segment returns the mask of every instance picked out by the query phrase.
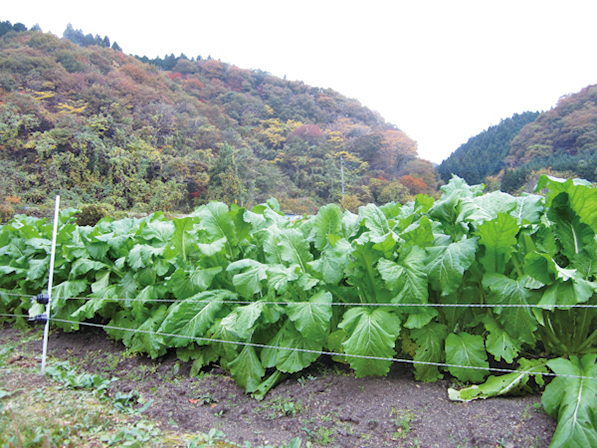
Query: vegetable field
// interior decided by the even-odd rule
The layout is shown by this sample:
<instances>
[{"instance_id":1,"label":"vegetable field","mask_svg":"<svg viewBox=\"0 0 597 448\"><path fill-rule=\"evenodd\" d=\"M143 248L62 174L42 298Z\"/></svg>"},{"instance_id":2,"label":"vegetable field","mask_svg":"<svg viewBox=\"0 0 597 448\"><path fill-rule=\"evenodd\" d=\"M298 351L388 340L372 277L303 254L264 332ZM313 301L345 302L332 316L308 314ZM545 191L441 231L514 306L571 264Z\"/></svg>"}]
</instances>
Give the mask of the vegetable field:
<instances>
[{"instance_id":1,"label":"vegetable field","mask_svg":"<svg viewBox=\"0 0 597 448\"><path fill-rule=\"evenodd\" d=\"M274 200L250 210L213 202L186 217L169 220L160 212L144 219L102 220L94 227L79 227L72 223L76 210L64 210L60 217L52 297L52 325L75 331L81 325L101 325L111 337L122 340L129 349L155 358L174 348L181 360L194 360L194 371L216 361L248 392L259 398L288 374L299 372L326 353L351 366L357 376L385 375L393 362L411 362L418 381L435 381L447 373L472 386L450 391L452 399L465 401L545 386L542 399L545 410L559 421L551 446L597 446L597 305L595 275L597 271L597 190L584 181L564 181L543 177L537 189L546 194L515 197L499 192L483 194L483 186L469 186L460 178L452 178L438 201L421 195L409 204L366 205L356 215L333 205L323 206L315 217L293 223L282 217ZM39 315L44 309L29 299L47 289L52 226L46 221L20 215L0 228L0 316L18 320L21 314Z\"/></svg>"}]
</instances>

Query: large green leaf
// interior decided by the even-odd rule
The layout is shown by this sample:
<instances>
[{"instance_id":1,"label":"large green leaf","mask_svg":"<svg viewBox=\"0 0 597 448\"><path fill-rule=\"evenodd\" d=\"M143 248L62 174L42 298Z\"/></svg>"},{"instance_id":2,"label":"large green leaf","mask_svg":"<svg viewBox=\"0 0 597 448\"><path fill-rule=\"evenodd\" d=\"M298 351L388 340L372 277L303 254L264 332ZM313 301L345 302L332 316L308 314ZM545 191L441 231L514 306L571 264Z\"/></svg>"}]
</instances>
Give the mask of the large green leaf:
<instances>
[{"instance_id":1,"label":"large green leaf","mask_svg":"<svg viewBox=\"0 0 597 448\"><path fill-rule=\"evenodd\" d=\"M152 312L145 322L138 326L138 331L133 332L128 343L129 349L134 353L147 353L154 359L165 354L167 348L163 343L161 336L157 335L156 332L161 323L165 317L167 312L167 306L162 304Z\"/></svg>"},{"instance_id":2,"label":"large green leaf","mask_svg":"<svg viewBox=\"0 0 597 448\"><path fill-rule=\"evenodd\" d=\"M398 235L392 231L380 237L374 238L368 238L374 243L373 248L378 251L382 252L383 256L387 258L392 258L394 255L397 247L397 243L399 239ZM371 237L371 234L368 235Z\"/></svg>"},{"instance_id":3,"label":"large green leaf","mask_svg":"<svg viewBox=\"0 0 597 448\"><path fill-rule=\"evenodd\" d=\"M152 285L148 285L139 291L138 294L134 300L129 300L125 301L125 306L132 308L131 313L134 318L139 322L140 322L149 316L153 310L152 305L156 299L161 299L167 289L165 285L161 284L156 284Z\"/></svg>"},{"instance_id":4,"label":"large green leaf","mask_svg":"<svg viewBox=\"0 0 597 448\"><path fill-rule=\"evenodd\" d=\"M418 329L422 328L431 322L434 318L438 316L439 314L437 307L404 307L400 309L407 314L408 318L404 324L404 327L410 329Z\"/></svg>"},{"instance_id":5,"label":"large green leaf","mask_svg":"<svg viewBox=\"0 0 597 448\"><path fill-rule=\"evenodd\" d=\"M156 256L162 255L164 251L165 247L154 247L150 245L146 244L138 244L128 253L127 260L131 268L136 270L150 266L153 262L153 257Z\"/></svg>"},{"instance_id":6,"label":"large green leaf","mask_svg":"<svg viewBox=\"0 0 597 448\"><path fill-rule=\"evenodd\" d=\"M427 363L439 363L443 361L444 353L444 342L446 338L447 328L445 325L437 323L431 323L422 328L413 330L410 333L411 338L415 340L417 344L414 360L419 362L414 364L415 368L415 378L420 381L431 382L435 381L443 377L436 365L426 364Z\"/></svg>"},{"instance_id":7,"label":"large green leaf","mask_svg":"<svg viewBox=\"0 0 597 448\"><path fill-rule=\"evenodd\" d=\"M488 332L485 345L488 352L493 355L497 361L503 360L510 365L520 352L522 343L518 339L511 337L509 333L505 331L491 315L487 313L483 320L485 327Z\"/></svg>"},{"instance_id":8,"label":"large green leaf","mask_svg":"<svg viewBox=\"0 0 597 448\"><path fill-rule=\"evenodd\" d=\"M449 372L462 381L469 381L475 383L481 383L488 373L487 369L489 365L482 337L463 332L457 334L453 333L449 334L445 341L446 363L454 366L448 367Z\"/></svg>"},{"instance_id":9,"label":"large green leaf","mask_svg":"<svg viewBox=\"0 0 597 448\"><path fill-rule=\"evenodd\" d=\"M365 226L370 232L373 238L380 237L387 235L390 231L388 221L383 212L374 204L369 204L360 210Z\"/></svg>"},{"instance_id":10,"label":"large green leaf","mask_svg":"<svg viewBox=\"0 0 597 448\"><path fill-rule=\"evenodd\" d=\"M491 272L504 273L506 265L517 242L516 238L519 228L515 218L505 213L500 213L495 220L487 221L478 226L478 234L480 238L480 243L485 246L485 252L483 256L480 260L487 272Z\"/></svg>"},{"instance_id":11,"label":"large green leaf","mask_svg":"<svg viewBox=\"0 0 597 448\"><path fill-rule=\"evenodd\" d=\"M533 314L528 305L537 303L539 297L536 292L527 287L527 279L514 280L503 275L499 274L486 274L483 278L483 286L489 289L492 293L489 297L489 303L494 303L497 307L501 304L514 305L510 307L500 308L495 308L499 315L499 320L506 332L513 337L529 344L533 344L535 340L534 332L537 328L537 323Z\"/></svg>"},{"instance_id":12,"label":"large green leaf","mask_svg":"<svg viewBox=\"0 0 597 448\"><path fill-rule=\"evenodd\" d=\"M314 219L310 239L318 250L322 251L328 243L327 235L330 235L339 233L341 229L341 220L342 216L340 207L335 204L330 204L320 208Z\"/></svg>"},{"instance_id":13,"label":"large green leaf","mask_svg":"<svg viewBox=\"0 0 597 448\"><path fill-rule=\"evenodd\" d=\"M361 220L359 216L347 210L342 214L341 224L341 228L340 235L347 240L349 240L353 237L359 232L360 228Z\"/></svg>"},{"instance_id":14,"label":"large green leaf","mask_svg":"<svg viewBox=\"0 0 597 448\"><path fill-rule=\"evenodd\" d=\"M85 247L90 256L95 259L100 260L104 258L110 249L110 243L101 241L91 241L85 240Z\"/></svg>"},{"instance_id":15,"label":"large green leaf","mask_svg":"<svg viewBox=\"0 0 597 448\"><path fill-rule=\"evenodd\" d=\"M266 234L263 241L263 249L267 263L271 265L284 264L284 261L282 257L283 248L279 245L281 237L279 228L275 226L271 226L262 232Z\"/></svg>"},{"instance_id":16,"label":"large green leaf","mask_svg":"<svg viewBox=\"0 0 597 448\"><path fill-rule=\"evenodd\" d=\"M321 291L311 297L308 302L291 303L287 308L287 314L297 330L300 332L303 337L317 341L325 339L329 329L332 316L332 293Z\"/></svg>"},{"instance_id":17,"label":"large green leaf","mask_svg":"<svg viewBox=\"0 0 597 448\"><path fill-rule=\"evenodd\" d=\"M314 340L301 334L295 327L291 321L287 320L280 330L276 334L268 343L269 348L264 348L261 355L262 362L265 367L275 367L279 370L286 373L295 373L309 366L320 356L323 345L321 341Z\"/></svg>"},{"instance_id":18,"label":"large green leaf","mask_svg":"<svg viewBox=\"0 0 597 448\"><path fill-rule=\"evenodd\" d=\"M527 384L532 376L538 384L543 384L543 374L547 372L545 360L527 360L522 357L519 361L520 367L514 372L502 375L497 377L492 375L482 384L472 386L458 390L452 389L448 389L449 398L454 401L462 401L467 402L476 399L483 399L496 396L515 394L519 394L523 391L529 391L533 390Z\"/></svg>"},{"instance_id":19,"label":"large green leaf","mask_svg":"<svg viewBox=\"0 0 597 448\"><path fill-rule=\"evenodd\" d=\"M426 257L425 251L416 246L414 246L401 253L398 263L383 258L379 260L377 267L386 285L395 295L391 302L395 303L426 303L428 298L428 278L425 270L424 261Z\"/></svg>"},{"instance_id":20,"label":"large green leaf","mask_svg":"<svg viewBox=\"0 0 597 448\"><path fill-rule=\"evenodd\" d=\"M87 290L88 285L86 280L75 280L71 281L66 281L61 283L57 285L52 288L52 309L64 306L66 300L77 297L85 291Z\"/></svg>"},{"instance_id":21,"label":"large green leaf","mask_svg":"<svg viewBox=\"0 0 597 448\"><path fill-rule=\"evenodd\" d=\"M461 213L464 220L472 221L476 226L485 222L494 220L499 214L511 212L515 206L516 202L516 198L506 193L500 191L497 191L474 197L464 198L461 205Z\"/></svg>"},{"instance_id":22,"label":"large green leaf","mask_svg":"<svg viewBox=\"0 0 597 448\"><path fill-rule=\"evenodd\" d=\"M255 302L248 305L237 307L221 321L221 327L225 328L230 332L234 334L241 339L250 339L251 335L259 323L259 319L266 306L261 302Z\"/></svg>"},{"instance_id":23,"label":"large green leaf","mask_svg":"<svg viewBox=\"0 0 597 448\"><path fill-rule=\"evenodd\" d=\"M448 184L441 186L440 189L446 194L458 193L460 197L467 198L479 196L482 194L485 187L486 186L482 184L478 185L469 186L465 180L456 175L452 175L452 177L448 183Z\"/></svg>"},{"instance_id":24,"label":"large green leaf","mask_svg":"<svg viewBox=\"0 0 597 448\"><path fill-rule=\"evenodd\" d=\"M196 244L195 239L191 232L193 229L194 221L191 217L177 218L173 218L174 230L172 238L172 243L175 248L183 259L183 260L187 260L188 255L196 248Z\"/></svg>"},{"instance_id":25,"label":"large green leaf","mask_svg":"<svg viewBox=\"0 0 597 448\"><path fill-rule=\"evenodd\" d=\"M261 281L267 279L267 266L254 260L248 259L244 259L232 263L228 265L227 270L231 272L243 269L246 269L241 273L234 275L233 282L239 294L246 298L250 298L262 291Z\"/></svg>"},{"instance_id":26,"label":"large green leaf","mask_svg":"<svg viewBox=\"0 0 597 448\"><path fill-rule=\"evenodd\" d=\"M280 265L267 266L267 273L268 287L275 290L278 294L282 294L288 290L289 282L293 282L299 278L297 271L300 269L298 265L292 265L288 267Z\"/></svg>"},{"instance_id":27,"label":"large green leaf","mask_svg":"<svg viewBox=\"0 0 597 448\"><path fill-rule=\"evenodd\" d=\"M128 271L118 284L119 288L119 293L120 297L127 298L132 298L136 296L139 286L139 284L135 277L133 271Z\"/></svg>"},{"instance_id":28,"label":"large green leaf","mask_svg":"<svg viewBox=\"0 0 597 448\"><path fill-rule=\"evenodd\" d=\"M245 212L248 212L244 207L240 207L236 204L231 204L230 211L231 215L233 216L235 232L237 239L240 243L245 243L247 238L252 230L252 226L250 221L245 219Z\"/></svg>"},{"instance_id":29,"label":"large green leaf","mask_svg":"<svg viewBox=\"0 0 597 448\"><path fill-rule=\"evenodd\" d=\"M301 232L295 229L284 229L280 231L278 246L281 248L280 255L282 260L290 264L298 264L303 272L306 272L307 263L313 260L313 257L310 251L309 244L306 240Z\"/></svg>"},{"instance_id":30,"label":"large green leaf","mask_svg":"<svg viewBox=\"0 0 597 448\"><path fill-rule=\"evenodd\" d=\"M429 246L433 243L434 237L431 222L427 216L422 216L419 220L409 226L400 234L400 238L404 241L404 247L414 246L425 247Z\"/></svg>"},{"instance_id":31,"label":"large green leaf","mask_svg":"<svg viewBox=\"0 0 597 448\"><path fill-rule=\"evenodd\" d=\"M172 274L167 282L167 286L177 299L183 300L196 294L202 290L192 282L190 278L188 273L183 268L179 268Z\"/></svg>"},{"instance_id":32,"label":"large green leaf","mask_svg":"<svg viewBox=\"0 0 597 448\"><path fill-rule=\"evenodd\" d=\"M267 227L267 222L265 218L262 214L256 213L253 211L245 210L242 216L244 221L250 224L253 231L254 232L258 231Z\"/></svg>"},{"instance_id":33,"label":"large green leaf","mask_svg":"<svg viewBox=\"0 0 597 448\"><path fill-rule=\"evenodd\" d=\"M554 232L561 245L561 251L569 260L573 260L574 256L579 253L584 245L591 245L594 241L595 233L590 226L582 222L578 215L571 209L568 194L562 193L553 198L548 214L549 219L553 222L555 228Z\"/></svg>"},{"instance_id":34,"label":"large green leaf","mask_svg":"<svg viewBox=\"0 0 597 448\"><path fill-rule=\"evenodd\" d=\"M46 256L46 257L41 259L37 259L33 258L29 260L29 265L26 278L28 281L32 281L48 277L50 257ZM0 266L3 272L7 274L11 272L5 272L10 269L12 272L16 271L16 268L10 268L7 266Z\"/></svg>"},{"instance_id":35,"label":"large green leaf","mask_svg":"<svg viewBox=\"0 0 597 448\"><path fill-rule=\"evenodd\" d=\"M580 253L576 255L573 259L573 265L577 270L579 276L585 280L591 278L597 274L597 248L590 246L586 246L582 248Z\"/></svg>"},{"instance_id":36,"label":"large green leaf","mask_svg":"<svg viewBox=\"0 0 597 448\"><path fill-rule=\"evenodd\" d=\"M71 279L76 279L76 277L87 274L90 271L98 271L107 268L106 264L101 262L88 259L84 258L80 258L73 263L69 277Z\"/></svg>"},{"instance_id":37,"label":"large green leaf","mask_svg":"<svg viewBox=\"0 0 597 448\"><path fill-rule=\"evenodd\" d=\"M542 215L544 210L544 206L543 204L544 200L542 196L534 195L527 195L525 196L516 197L516 206L510 213L516 220L519 226L527 224L538 224Z\"/></svg>"},{"instance_id":38,"label":"large green leaf","mask_svg":"<svg viewBox=\"0 0 597 448\"><path fill-rule=\"evenodd\" d=\"M524 261L524 272L528 275L546 285L548 285L552 283L558 271L556 261L548 254L535 251L526 254Z\"/></svg>"},{"instance_id":39,"label":"large green leaf","mask_svg":"<svg viewBox=\"0 0 597 448\"><path fill-rule=\"evenodd\" d=\"M255 352L255 349L251 346L245 346L239 355L232 361L228 365L232 376L240 386L244 388L249 393L257 390L262 378L265 374L265 370Z\"/></svg>"},{"instance_id":40,"label":"large green leaf","mask_svg":"<svg viewBox=\"0 0 597 448\"><path fill-rule=\"evenodd\" d=\"M352 251L352 246L346 239L342 238L326 247L320 257L308 263L316 272L320 273L325 283L332 284L337 284L343 278L345 269L348 265L350 260L350 255Z\"/></svg>"},{"instance_id":41,"label":"large green leaf","mask_svg":"<svg viewBox=\"0 0 597 448\"><path fill-rule=\"evenodd\" d=\"M99 293L107 290L110 286L110 270L105 270L96 273L95 276L96 281L91 284L91 289L93 293Z\"/></svg>"},{"instance_id":42,"label":"large green leaf","mask_svg":"<svg viewBox=\"0 0 597 448\"><path fill-rule=\"evenodd\" d=\"M200 219L200 228L205 230L210 243L225 237L226 241L227 254L230 258L234 258L234 254L238 251L238 241L235 230L234 220L227 206L220 202L211 202L193 213L191 216L198 216Z\"/></svg>"},{"instance_id":43,"label":"large green leaf","mask_svg":"<svg viewBox=\"0 0 597 448\"><path fill-rule=\"evenodd\" d=\"M223 271L221 266L214 266L216 267L202 268L197 268L189 272L190 277L190 281L202 291L209 289L215 276Z\"/></svg>"},{"instance_id":44,"label":"large green leaf","mask_svg":"<svg viewBox=\"0 0 597 448\"><path fill-rule=\"evenodd\" d=\"M161 246L170 242L175 231L175 228L172 222L166 221L162 221L164 218L162 213L159 212L153 215L154 219L148 222L146 226L144 227L140 237L148 241L156 240L156 245ZM161 218L159 220L154 218ZM162 216L158 216L159 213Z\"/></svg>"},{"instance_id":45,"label":"large green leaf","mask_svg":"<svg viewBox=\"0 0 597 448\"><path fill-rule=\"evenodd\" d=\"M554 305L561 309L569 309L571 306L587 302L594 294L596 285L592 282L588 282L581 279L576 279L563 282L553 283L544 293L539 303L547 309L554 309Z\"/></svg>"},{"instance_id":46,"label":"large green leaf","mask_svg":"<svg viewBox=\"0 0 597 448\"><path fill-rule=\"evenodd\" d=\"M382 360L371 358L393 358L396 353L394 349L395 343L400 331L400 319L394 314L379 308L372 310L368 307L350 308L344 315L339 327L347 331L349 338L343 342L344 352L348 355L357 355L361 357L346 357L358 377L387 374L392 361Z\"/></svg>"},{"instance_id":47,"label":"large green leaf","mask_svg":"<svg viewBox=\"0 0 597 448\"><path fill-rule=\"evenodd\" d=\"M236 299L236 295L226 290L213 290L197 294L182 301L176 302L168 308L168 313L161 325L159 332L177 335L181 337L166 337L167 342L173 347L181 347L189 345L193 342L193 337L203 337L214 322L217 314L222 308L225 302ZM200 346L206 342L198 342Z\"/></svg>"},{"instance_id":48,"label":"large green leaf","mask_svg":"<svg viewBox=\"0 0 597 448\"><path fill-rule=\"evenodd\" d=\"M117 298L115 291L115 286L101 291L101 296L96 298L90 298L79 308L75 311L71 313L71 317L78 321L82 321L85 319L91 319L101 310L109 304L115 302L109 299Z\"/></svg>"},{"instance_id":49,"label":"large green leaf","mask_svg":"<svg viewBox=\"0 0 597 448\"><path fill-rule=\"evenodd\" d=\"M595 362L597 355L593 354L587 354L580 360L575 356L571 356L570 360L559 358L550 361L546 364L558 375L546 388L541 399L546 411L559 421L550 446L554 448L584 448L597 446L597 366Z\"/></svg>"},{"instance_id":50,"label":"large green leaf","mask_svg":"<svg viewBox=\"0 0 597 448\"><path fill-rule=\"evenodd\" d=\"M580 221L590 226L594 232L597 232L597 189L593 187L590 183L576 179L569 179L562 182L552 177L546 176L542 176L537 187L537 192L547 186L548 190L546 197L546 206L551 207L553 199L562 193L566 193L569 198L569 202L570 206L574 212L580 219Z\"/></svg>"},{"instance_id":51,"label":"large green leaf","mask_svg":"<svg viewBox=\"0 0 597 448\"><path fill-rule=\"evenodd\" d=\"M429 211L429 217L441 224L446 235L448 235L458 241L462 236L468 232L468 227L462 218L460 211L460 205L462 197L466 197L471 194L459 189L450 188L442 197L439 201L437 201ZM443 187L450 187L451 183Z\"/></svg>"},{"instance_id":52,"label":"large green leaf","mask_svg":"<svg viewBox=\"0 0 597 448\"><path fill-rule=\"evenodd\" d=\"M198 243L197 246L198 249L204 256L209 257L213 256L223 251L227 246L227 241L226 237L221 237L223 238L217 239L210 243Z\"/></svg>"},{"instance_id":53,"label":"large green leaf","mask_svg":"<svg viewBox=\"0 0 597 448\"><path fill-rule=\"evenodd\" d=\"M426 271L435 290L441 291L442 296L446 296L456 291L462 282L464 271L471 266L475 259L475 254L477 247L477 238L469 238L444 246L440 246L430 247L426 249L428 253Z\"/></svg>"},{"instance_id":54,"label":"large green leaf","mask_svg":"<svg viewBox=\"0 0 597 448\"><path fill-rule=\"evenodd\" d=\"M374 244L370 242L362 245L355 242L352 245L355 246L351 254L352 260L346 270L347 283L357 288L361 303L386 303L390 301L390 293L385 288L382 280L375 266L382 255L373 248Z\"/></svg>"}]
</instances>

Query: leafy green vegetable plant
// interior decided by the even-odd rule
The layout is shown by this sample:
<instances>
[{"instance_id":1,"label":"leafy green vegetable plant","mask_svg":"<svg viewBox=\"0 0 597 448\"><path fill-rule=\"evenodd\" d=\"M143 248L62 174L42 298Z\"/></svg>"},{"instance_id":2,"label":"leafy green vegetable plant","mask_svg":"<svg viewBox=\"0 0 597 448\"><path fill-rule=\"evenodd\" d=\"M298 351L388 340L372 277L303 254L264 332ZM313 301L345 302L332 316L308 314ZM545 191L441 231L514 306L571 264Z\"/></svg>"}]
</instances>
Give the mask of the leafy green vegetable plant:
<instances>
[{"instance_id":1,"label":"leafy green vegetable plant","mask_svg":"<svg viewBox=\"0 0 597 448\"><path fill-rule=\"evenodd\" d=\"M542 177L536 194L516 197L500 192L483 194L483 186L470 186L457 177L444 186L440 200L419 196L409 204L366 205L355 215L332 204L321 208L314 218L291 222L282 217L274 200L250 210L214 202L201 207L189 216L168 220L161 212L142 219L102 219L94 228L72 225L73 209L61 214L52 307L55 324L72 331L90 318L102 322L110 336L123 341L130 351L157 357L174 348L181 360L192 360L194 373L216 361L249 393L260 399L280 380L309 366L324 352L334 354L334 360L350 364L357 376L386 375L394 358L412 360L417 380L434 382L448 372L459 381L474 385L450 392L451 398L465 401L544 387L544 374L556 374L544 393L544 408L560 422L552 446L582 446L597 437L591 393L594 387L597 346L597 241L597 189L585 182ZM38 312L28 299L47 286L50 228L46 221L18 216L0 229L0 313ZM489 376L498 363L512 367L504 376ZM565 383L567 390L578 390L576 406L572 394L557 395Z\"/></svg>"}]
</instances>

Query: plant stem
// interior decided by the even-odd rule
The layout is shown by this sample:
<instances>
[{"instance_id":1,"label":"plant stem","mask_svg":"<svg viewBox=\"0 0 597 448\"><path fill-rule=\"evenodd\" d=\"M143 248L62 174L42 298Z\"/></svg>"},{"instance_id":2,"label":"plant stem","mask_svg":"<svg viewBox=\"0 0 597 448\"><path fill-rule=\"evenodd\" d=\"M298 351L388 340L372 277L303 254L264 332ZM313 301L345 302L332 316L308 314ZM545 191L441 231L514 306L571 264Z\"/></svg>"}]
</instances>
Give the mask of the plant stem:
<instances>
[{"instance_id":1,"label":"plant stem","mask_svg":"<svg viewBox=\"0 0 597 448\"><path fill-rule=\"evenodd\" d=\"M575 352L579 353L586 349L587 348L596 341L597 341L597 328L585 341L576 348Z\"/></svg>"},{"instance_id":2,"label":"plant stem","mask_svg":"<svg viewBox=\"0 0 597 448\"><path fill-rule=\"evenodd\" d=\"M524 276L519 262L517 259L517 254L513 254L512 258L511 259L514 265L514 267L517 273L519 279L520 278Z\"/></svg>"},{"instance_id":3,"label":"plant stem","mask_svg":"<svg viewBox=\"0 0 597 448\"><path fill-rule=\"evenodd\" d=\"M544 346L549 345L553 346L555 350L566 354L569 352L566 348L556 336L550 326L550 327L543 326L539 326L538 329L541 335L541 339L544 345ZM547 350L547 347L544 348Z\"/></svg>"},{"instance_id":4,"label":"plant stem","mask_svg":"<svg viewBox=\"0 0 597 448\"><path fill-rule=\"evenodd\" d=\"M588 310L586 309L579 310L582 314L582 322L579 328L574 332L573 343L572 349L574 354L578 352L578 347L582 345L586 339L587 334L589 329L590 322L592 321L592 316L588 319Z\"/></svg>"}]
</instances>

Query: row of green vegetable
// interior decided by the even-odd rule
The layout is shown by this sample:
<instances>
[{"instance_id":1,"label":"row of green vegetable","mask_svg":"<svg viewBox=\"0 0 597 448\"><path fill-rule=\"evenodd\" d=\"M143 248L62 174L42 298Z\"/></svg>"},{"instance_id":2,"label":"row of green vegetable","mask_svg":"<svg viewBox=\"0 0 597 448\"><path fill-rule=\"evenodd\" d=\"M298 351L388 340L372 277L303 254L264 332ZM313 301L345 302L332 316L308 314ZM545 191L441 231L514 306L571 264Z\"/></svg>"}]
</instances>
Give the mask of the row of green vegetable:
<instances>
[{"instance_id":1,"label":"row of green vegetable","mask_svg":"<svg viewBox=\"0 0 597 448\"><path fill-rule=\"evenodd\" d=\"M501 192L483 193L483 186L469 186L457 176L445 186L439 200L420 195L409 204L366 205L356 215L331 204L321 208L315 217L292 222L281 215L275 199L249 210L214 202L201 207L188 217L169 219L159 212L143 219L102 220L94 227L75 226L76 210L64 210L60 215L52 297L53 324L74 331L84 321L102 322L110 336L120 340L132 350L155 358L174 348L181 360L193 360L194 371L218 361L246 391L260 398L286 375L301 371L320 357L322 352L336 353L335 361L349 363L357 376L386 375L394 359L412 359L417 380L434 381L448 374L472 386L450 391L451 398L465 401L545 386L545 373L558 375L545 387L542 400L546 411L559 421L551 446L597 446L597 282L597 189L585 181L542 178L537 189L545 193L515 197ZM42 305L32 305L29 298L47 289L52 226L48 221L20 215L0 228L0 314L43 313ZM514 372L491 376L490 367L510 368Z\"/></svg>"}]
</instances>

